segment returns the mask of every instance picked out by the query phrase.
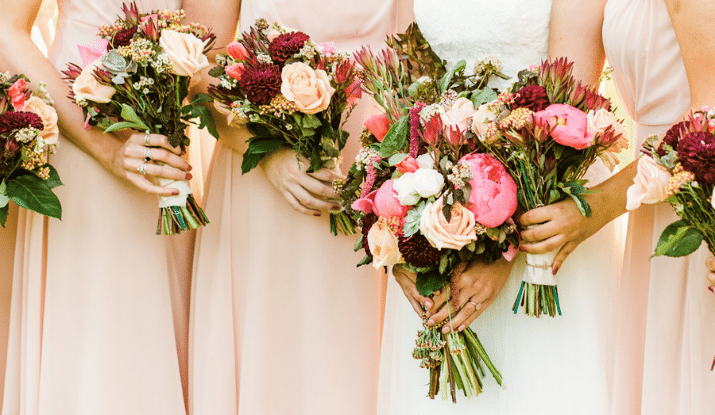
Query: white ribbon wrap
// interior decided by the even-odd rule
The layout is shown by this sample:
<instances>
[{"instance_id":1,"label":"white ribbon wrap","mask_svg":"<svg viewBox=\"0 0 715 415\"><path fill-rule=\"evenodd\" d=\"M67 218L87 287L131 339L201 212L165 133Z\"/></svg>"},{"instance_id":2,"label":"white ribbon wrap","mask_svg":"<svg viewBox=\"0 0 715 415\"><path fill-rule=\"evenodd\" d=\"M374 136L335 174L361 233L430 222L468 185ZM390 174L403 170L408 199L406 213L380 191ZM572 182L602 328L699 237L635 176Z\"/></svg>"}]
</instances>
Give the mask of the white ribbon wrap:
<instances>
[{"instance_id":1,"label":"white ribbon wrap","mask_svg":"<svg viewBox=\"0 0 715 415\"><path fill-rule=\"evenodd\" d=\"M526 263L527 261L526 272L523 281L528 283L542 285L547 285L552 286L556 285L556 278L552 272L552 265L559 248L546 253L540 254L526 254Z\"/></svg>"},{"instance_id":2,"label":"white ribbon wrap","mask_svg":"<svg viewBox=\"0 0 715 415\"><path fill-rule=\"evenodd\" d=\"M179 189L179 194L174 196L161 196L159 203L160 208L175 206L186 207L188 195L192 193L188 182L183 180L179 181L170 179L160 178L158 180L160 187Z\"/></svg>"}]
</instances>

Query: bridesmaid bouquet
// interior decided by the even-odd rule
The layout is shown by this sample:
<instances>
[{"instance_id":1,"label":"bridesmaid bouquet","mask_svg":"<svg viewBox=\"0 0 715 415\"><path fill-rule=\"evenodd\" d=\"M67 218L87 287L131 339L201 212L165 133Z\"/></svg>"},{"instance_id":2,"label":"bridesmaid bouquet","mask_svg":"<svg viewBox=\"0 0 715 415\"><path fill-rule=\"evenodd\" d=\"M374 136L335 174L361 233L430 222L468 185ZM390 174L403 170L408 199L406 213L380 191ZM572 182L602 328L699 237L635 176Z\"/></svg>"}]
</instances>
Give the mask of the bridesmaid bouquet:
<instances>
[{"instance_id":1,"label":"bridesmaid bouquet","mask_svg":"<svg viewBox=\"0 0 715 415\"><path fill-rule=\"evenodd\" d=\"M242 170L244 174L255 168L263 157L283 146L289 146L310 161L308 172L324 167L339 170L339 156L349 137L343 126L349 116L360 93L355 65L348 54L336 52L331 43L316 43L305 33L284 28L275 22L271 27L264 19L260 19L247 31L227 46L227 53L216 56L217 65L208 73L220 81L218 85L211 85L209 92L218 111L227 115L229 125L246 125L252 136L248 141L248 147L243 155ZM334 212L330 214L331 230L336 236L339 229L346 234L355 234L355 223L344 212Z\"/></svg>"},{"instance_id":2,"label":"bridesmaid bouquet","mask_svg":"<svg viewBox=\"0 0 715 415\"><path fill-rule=\"evenodd\" d=\"M368 119L361 139L363 146L349 172L346 180L334 182L347 212L362 224L355 250L362 248L367 256L357 265L372 263L376 268L398 264L417 274L417 288L425 297L442 288L450 290L449 282L458 278L471 260L492 262L504 256L512 259L519 243L515 225L511 218L517 207L516 184L499 161L487 154L475 152L476 144L471 119L476 112L473 101L484 94L482 90L465 88L465 80L476 78L463 76L464 62L442 76L438 83L424 78L408 86L408 65L420 62L414 55L400 58L394 47L377 57L365 48L355 58L363 68L363 88L380 102L386 112ZM469 399L482 392L486 367L500 385L501 376L490 360L478 337L470 328L443 334L440 327L426 327L418 333L413 356L421 361L421 366L430 370L429 396L433 399L439 392L445 400L450 392L452 400L456 403L456 389L461 389ZM491 72L486 72L470 85L484 87ZM396 40L402 41L420 32L412 26L412 33ZM404 89L387 90L396 84ZM451 307L451 300L444 306Z\"/></svg>"},{"instance_id":3,"label":"bridesmaid bouquet","mask_svg":"<svg viewBox=\"0 0 715 415\"><path fill-rule=\"evenodd\" d=\"M190 141L185 132L187 124L194 123L191 119L199 118L201 127L206 127L217 138L217 134L210 111L200 104L207 102L205 97L199 96L188 104L189 87L200 79L200 71L210 65L205 54L210 48L216 36L208 29L195 23L184 23L185 14L183 10L139 13L135 2L121 6L124 16L109 26L100 26L97 39L90 45L79 45L83 66L70 63L64 74L71 87L70 98L81 107L86 117L85 127L98 126L106 133L126 129L166 135L171 145L185 150ZM188 182L165 179L158 179L161 186L180 190L179 196L161 197L157 234L170 235L207 225L208 219L191 193Z\"/></svg>"},{"instance_id":4,"label":"bridesmaid bouquet","mask_svg":"<svg viewBox=\"0 0 715 415\"><path fill-rule=\"evenodd\" d=\"M628 146L625 129L611 111L610 101L593 88L582 85L571 76L573 64L564 59L555 59L521 72L518 81L506 92L499 95L497 99L480 107L474 121L482 144L487 151L503 163L518 185L518 199L520 208L525 211L557 202L569 197L573 199L584 216L591 216L591 210L583 195L590 193L582 176L598 156L612 166L617 159L611 154ZM538 317L543 313L553 316L561 313L555 277L552 270L552 264L558 249L545 254L527 254L526 272L513 308L515 314L522 305L528 315Z\"/></svg>"},{"instance_id":5,"label":"bridesmaid bouquet","mask_svg":"<svg viewBox=\"0 0 715 415\"><path fill-rule=\"evenodd\" d=\"M0 224L4 227L7 220L10 200L22 207L50 217L61 219L62 210L59 200L52 190L55 187L62 185L58 173L48 162L48 153L55 151L58 141L57 113L52 106L53 102L42 83L36 92L29 91L27 87L27 78L23 75L13 75L6 72L0 74Z\"/></svg>"}]
</instances>

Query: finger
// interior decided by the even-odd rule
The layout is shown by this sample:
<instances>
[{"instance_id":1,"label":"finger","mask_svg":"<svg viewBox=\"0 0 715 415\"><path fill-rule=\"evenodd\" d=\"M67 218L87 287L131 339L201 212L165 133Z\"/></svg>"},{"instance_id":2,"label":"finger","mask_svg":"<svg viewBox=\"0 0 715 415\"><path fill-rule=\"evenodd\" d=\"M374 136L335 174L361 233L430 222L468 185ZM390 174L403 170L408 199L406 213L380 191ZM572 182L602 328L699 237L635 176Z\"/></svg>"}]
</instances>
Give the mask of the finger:
<instances>
[{"instance_id":1,"label":"finger","mask_svg":"<svg viewBox=\"0 0 715 415\"><path fill-rule=\"evenodd\" d=\"M172 188L166 188L152 183L139 173L129 173L127 177L135 186L144 191L148 193L156 194L162 196L174 196L179 194L179 190Z\"/></svg>"},{"instance_id":2,"label":"finger","mask_svg":"<svg viewBox=\"0 0 715 415\"><path fill-rule=\"evenodd\" d=\"M522 214L519 219L519 223L524 227L549 221L554 217L553 212L554 209L552 205L541 207L530 210Z\"/></svg>"},{"instance_id":3,"label":"finger","mask_svg":"<svg viewBox=\"0 0 715 415\"><path fill-rule=\"evenodd\" d=\"M445 292L447 290L441 290L440 292L432 296L432 306L428 307L427 314L428 317L433 315L437 313L443 306L446 303L447 299Z\"/></svg>"},{"instance_id":4,"label":"finger","mask_svg":"<svg viewBox=\"0 0 715 415\"><path fill-rule=\"evenodd\" d=\"M305 189L296 184L286 189L304 206L309 209L319 210L317 211L323 210L327 211L332 209L334 206L334 204L318 198L313 195Z\"/></svg>"},{"instance_id":5,"label":"finger","mask_svg":"<svg viewBox=\"0 0 715 415\"><path fill-rule=\"evenodd\" d=\"M323 182L331 183L335 180L341 179L345 179L345 176L333 170L323 168L314 172L308 173L312 177Z\"/></svg>"},{"instance_id":6,"label":"finger","mask_svg":"<svg viewBox=\"0 0 715 415\"><path fill-rule=\"evenodd\" d=\"M710 256L706 261L706 265L710 271L715 271L715 256Z\"/></svg>"},{"instance_id":7,"label":"finger","mask_svg":"<svg viewBox=\"0 0 715 415\"><path fill-rule=\"evenodd\" d=\"M163 135L159 134L147 134L138 132L130 135L130 140L135 144L142 146L157 147L161 147L175 154L180 155L182 154L181 146L174 147L170 145L167 137Z\"/></svg>"},{"instance_id":8,"label":"finger","mask_svg":"<svg viewBox=\"0 0 715 415\"><path fill-rule=\"evenodd\" d=\"M423 306L425 299L424 297L420 296L416 289L412 289L410 285L401 285L404 294L407 298L415 312L420 316L422 316L424 312Z\"/></svg>"},{"instance_id":9,"label":"finger","mask_svg":"<svg viewBox=\"0 0 715 415\"><path fill-rule=\"evenodd\" d=\"M393 276L402 289L404 294L409 298L414 298L417 302L419 306L419 314L424 313L426 309L430 308L433 304L432 300L428 297L421 295L416 285L416 274L408 271L401 267L397 266L393 268Z\"/></svg>"},{"instance_id":10,"label":"finger","mask_svg":"<svg viewBox=\"0 0 715 415\"><path fill-rule=\"evenodd\" d=\"M523 230L521 233L521 240L526 243L543 241L552 237L556 236L561 230L558 225L553 221L549 221L544 223L537 225L532 228Z\"/></svg>"},{"instance_id":11,"label":"finger","mask_svg":"<svg viewBox=\"0 0 715 415\"><path fill-rule=\"evenodd\" d=\"M305 175L297 179L296 183L307 190L315 196L331 204L331 209L339 209L340 206L329 200L332 199L339 199L339 197L332 186L315 179L307 175Z\"/></svg>"},{"instance_id":12,"label":"finger","mask_svg":"<svg viewBox=\"0 0 715 415\"><path fill-rule=\"evenodd\" d=\"M310 216L321 216L321 211L317 210L310 209L305 206L287 189L283 189L281 192L284 198L287 202L291 208L300 213Z\"/></svg>"},{"instance_id":13,"label":"finger","mask_svg":"<svg viewBox=\"0 0 715 415\"><path fill-rule=\"evenodd\" d=\"M496 297L492 297L482 302L482 307L478 310L477 310L469 316L458 326L457 331L461 331L472 324L478 317L482 315L487 308L493 303Z\"/></svg>"},{"instance_id":14,"label":"finger","mask_svg":"<svg viewBox=\"0 0 715 415\"><path fill-rule=\"evenodd\" d=\"M520 250L525 251L529 253L535 254L546 253L553 250L561 247L566 242L566 238L562 233L553 237L543 241L526 244L520 246Z\"/></svg>"},{"instance_id":15,"label":"finger","mask_svg":"<svg viewBox=\"0 0 715 415\"><path fill-rule=\"evenodd\" d=\"M481 302L474 301L470 299L471 302L467 302L448 323L443 327L442 331L446 334L453 330L458 331L461 326L464 325L466 320L473 315L481 311L482 306Z\"/></svg>"},{"instance_id":16,"label":"finger","mask_svg":"<svg viewBox=\"0 0 715 415\"><path fill-rule=\"evenodd\" d=\"M132 173L142 174L139 170L143 165L146 175L169 179L176 180L190 180L192 177L191 173L185 172L172 167L164 166L146 162L142 160L134 158L125 158L123 163L126 170Z\"/></svg>"},{"instance_id":17,"label":"finger","mask_svg":"<svg viewBox=\"0 0 715 415\"><path fill-rule=\"evenodd\" d=\"M558 271L561 267L568 256L574 251L578 244L571 241L563 246L559 251L557 255L554 259L552 266L552 271L553 275L556 275Z\"/></svg>"},{"instance_id":18,"label":"finger","mask_svg":"<svg viewBox=\"0 0 715 415\"><path fill-rule=\"evenodd\" d=\"M453 306L449 301L445 301L442 307L437 310L434 314L430 316L427 325L432 326L440 324L456 311Z\"/></svg>"},{"instance_id":19,"label":"finger","mask_svg":"<svg viewBox=\"0 0 715 415\"><path fill-rule=\"evenodd\" d=\"M191 168L188 162L179 156L165 149L158 147L148 147L131 144L125 148L125 156L143 160L148 156L150 160L159 161L178 169L190 172Z\"/></svg>"}]
</instances>

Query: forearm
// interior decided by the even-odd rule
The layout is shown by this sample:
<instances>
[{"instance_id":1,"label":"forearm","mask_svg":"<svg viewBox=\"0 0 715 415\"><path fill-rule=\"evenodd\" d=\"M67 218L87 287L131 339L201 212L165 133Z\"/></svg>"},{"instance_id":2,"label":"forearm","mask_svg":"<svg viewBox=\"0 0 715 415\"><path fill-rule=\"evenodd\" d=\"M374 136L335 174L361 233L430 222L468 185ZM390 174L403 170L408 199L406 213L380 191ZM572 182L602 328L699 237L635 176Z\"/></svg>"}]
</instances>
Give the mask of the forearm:
<instances>
[{"instance_id":1,"label":"forearm","mask_svg":"<svg viewBox=\"0 0 715 415\"><path fill-rule=\"evenodd\" d=\"M633 180L637 172L637 160L630 163L617 173L605 181L592 188L596 193L585 195L585 197L592 209L592 217L590 218L596 226L596 230L601 228L626 212L627 194L627 189L633 184Z\"/></svg>"}]
</instances>

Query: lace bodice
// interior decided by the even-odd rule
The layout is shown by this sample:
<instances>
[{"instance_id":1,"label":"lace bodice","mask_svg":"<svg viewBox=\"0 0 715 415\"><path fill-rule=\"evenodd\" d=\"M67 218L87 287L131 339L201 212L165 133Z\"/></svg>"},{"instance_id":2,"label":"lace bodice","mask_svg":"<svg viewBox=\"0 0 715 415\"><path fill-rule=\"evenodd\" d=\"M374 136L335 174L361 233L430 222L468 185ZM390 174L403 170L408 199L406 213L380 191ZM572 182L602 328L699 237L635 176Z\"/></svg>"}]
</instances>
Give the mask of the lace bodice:
<instances>
[{"instance_id":1,"label":"lace bodice","mask_svg":"<svg viewBox=\"0 0 715 415\"><path fill-rule=\"evenodd\" d=\"M533 64L537 64L546 57L551 6L551 0L414 0L414 8L416 20L426 38L440 57L453 64L462 59L466 60L469 73L476 62L487 55L492 55L500 59L504 66L503 73L514 78L510 80L494 80L492 86L503 87L511 83L519 71Z\"/></svg>"}]
</instances>

